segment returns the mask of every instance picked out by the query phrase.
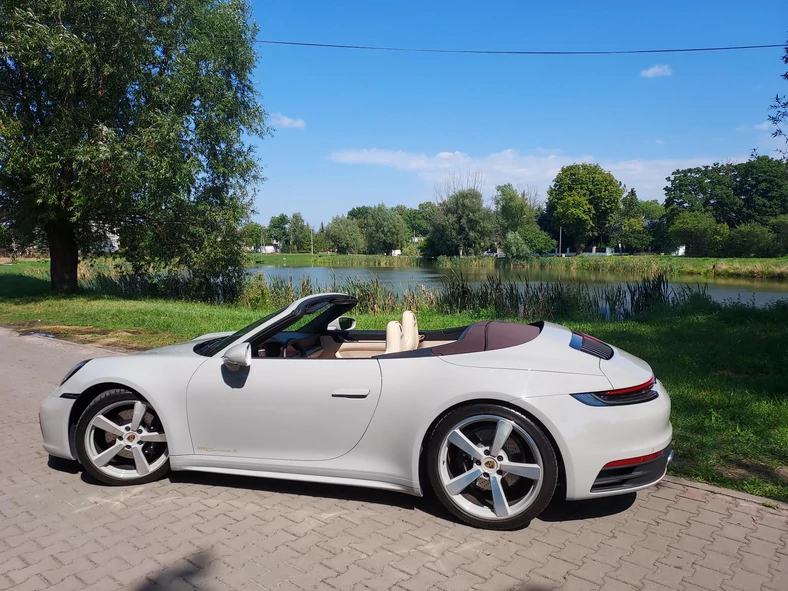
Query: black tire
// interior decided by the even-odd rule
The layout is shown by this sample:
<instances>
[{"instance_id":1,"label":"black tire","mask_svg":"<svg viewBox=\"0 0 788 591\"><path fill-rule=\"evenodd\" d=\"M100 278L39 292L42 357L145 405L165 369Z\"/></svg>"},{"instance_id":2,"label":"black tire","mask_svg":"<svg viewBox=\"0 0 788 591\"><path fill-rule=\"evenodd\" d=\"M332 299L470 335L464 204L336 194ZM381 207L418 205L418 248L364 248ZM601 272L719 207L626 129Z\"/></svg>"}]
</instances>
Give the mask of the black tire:
<instances>
[{"instance_id":1,"label":"black tire","mask_svg":"<svg viewBox=\"0 0 788 591\"><path fill-rule=\"evenodd\" d=\"M138 396L126 389L113 389L104 392L95 398L84 410L77 423L75 444L77 459L86 472L104 484L119 486L138 485L161 479L170 471L169 456L162 465L143 476L124 478L117 478L103 472L93 464L87 451L85 442L87 429L94 418L103 411L119 403L129 403L144 402L152 411L152 407ZM164 453L168 453L166 446Z\"/></svg>"},{"instance_id":2,"label":"black tire","mask_svg":"<svg viewBox=\"0 0 788 591\"><path fill-rule=\"evenodd\" d=\"M461 521L474 527L495 530L513 530L528 526L532 519L541 514L551 501L558 483L558 462L552 443L539 426L523 414L504 406L486 403L480 403L461 407L447 413L434 427L425 450L427 473L432 491L443 506L453 515ZM445 460L440 457L442 444L454 428L467 419L485 415L490 415L510 420L529 435L537 447L542 460L541 487L530 505L523 512L511 517L494 517L487 519L472 515L458 506L444 488L439 470L441 464L445 464Z\"/></svg>"}]
</instances>

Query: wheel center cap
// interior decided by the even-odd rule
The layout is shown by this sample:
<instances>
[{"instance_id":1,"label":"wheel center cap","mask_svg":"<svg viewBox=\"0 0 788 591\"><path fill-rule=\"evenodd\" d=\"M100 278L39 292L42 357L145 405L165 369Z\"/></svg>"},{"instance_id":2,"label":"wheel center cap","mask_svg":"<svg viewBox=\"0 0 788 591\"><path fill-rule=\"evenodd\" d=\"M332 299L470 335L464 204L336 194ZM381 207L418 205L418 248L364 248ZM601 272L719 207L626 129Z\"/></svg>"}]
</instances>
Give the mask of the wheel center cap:
<instances>
[{"instance_id":1,"label":"wheel center cap","mask_svg":"<svg viewBox=\"0 0 788 591\"><path fill-rule=\"evenodd\" d=\"M126 437L126 441L129 443L134 443L138 438L136 433L129 433Z\"/></svg>"},{"instance_id":2,"label":"wheel center cap","mask_svg":"<svg viewBox=\"0 0 788 591\"><path fill-rule=\"evenodd\" d=\"M486 470L491 471L495 471L497 468L497 461L491 458L487 458L483 461L483 465Z\"/></svg>"}]
</instances>

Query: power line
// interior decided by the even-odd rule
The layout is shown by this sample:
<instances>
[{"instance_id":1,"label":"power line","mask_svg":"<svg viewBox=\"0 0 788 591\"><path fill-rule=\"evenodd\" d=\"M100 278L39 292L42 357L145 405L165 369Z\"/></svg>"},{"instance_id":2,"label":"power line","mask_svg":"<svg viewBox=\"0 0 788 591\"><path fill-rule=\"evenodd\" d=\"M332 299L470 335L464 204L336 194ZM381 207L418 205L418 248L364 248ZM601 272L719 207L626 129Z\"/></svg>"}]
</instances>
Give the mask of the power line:
<instances>
[{"instance_id":1,"label":"power line","mask_svg":"<svg viewBox=\"0 0 788 591\"><path fill-rule=\"evenodd\" d=\"M579 55L615 55L638 54L656 54L745 50L773 48L783 48L784 44L774 44L710 47L650 49L624 50L611 50L607 51L599 50L556 51L528 50L482 50L460 49L418 48L333 44L259 39L255 39L254 43L273 45L356 50L427 53L460 54L495 55L539 55L543 56L552 55L558 56Z\"/></svg>"}]
</instances>

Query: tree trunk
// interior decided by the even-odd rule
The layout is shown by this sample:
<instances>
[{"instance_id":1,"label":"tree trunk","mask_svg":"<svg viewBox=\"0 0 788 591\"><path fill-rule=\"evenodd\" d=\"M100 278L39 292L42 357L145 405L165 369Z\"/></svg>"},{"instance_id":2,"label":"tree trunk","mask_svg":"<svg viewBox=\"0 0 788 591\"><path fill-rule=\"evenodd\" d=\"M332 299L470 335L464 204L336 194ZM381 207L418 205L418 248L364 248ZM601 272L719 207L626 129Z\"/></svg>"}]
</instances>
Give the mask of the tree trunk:
<instances>
[{"instance_id":1,"label":"tree trunk","mask_svg":"<svg viewBox=\"0 0 788 591\"><path fill-rule=\"evenodd\" d=\"M72 222L64 217L59 217L46 223L45 227L50 251L50 262L51 290L58 292L75 292L78 288L77 276L78 260L78 248Z\"/></svg>"}]
</instances>

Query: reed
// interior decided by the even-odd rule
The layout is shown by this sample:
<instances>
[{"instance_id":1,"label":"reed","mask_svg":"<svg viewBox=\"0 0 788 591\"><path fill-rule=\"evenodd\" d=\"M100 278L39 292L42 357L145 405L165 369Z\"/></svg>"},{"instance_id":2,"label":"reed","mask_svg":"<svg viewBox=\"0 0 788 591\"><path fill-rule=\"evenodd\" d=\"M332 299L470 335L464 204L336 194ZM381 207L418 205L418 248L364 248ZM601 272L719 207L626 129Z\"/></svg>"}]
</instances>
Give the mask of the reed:
<instances>
[{"instance_id":1,"label":"reed","mask_svg":"<svg viewBox=\"0 0 788 591\"><path fill-rule=\"evenodd\" d=\"M525 275L512 279L504 279L498 274L489 274L484 281L471 281L460 271L447 276L438 287L431 289L417 284L399 290L383 283L374 274L367 279L351 278L320 283L314 282L307 274L298 280L277 276L268 277L263 273L247 275L241 293L233 293L221 279L201 278L187 272L133 274L125 263L99 261L80 268L80 284L83 289L90 292L136 299L153 298L226 304L233 302L246 309L260 309L285 306L298 299L317 292L345 292L358 300L357 312L375 314L401 311L405 309L452 314L468 312L482 316L524 319L595 319L624 320L659 308L685 304L692 300L710 300L704 287L674 290L664 274L648 275L639 281L627 284L591 287L581 282L531 282Z\"/></svg>"}]
</instances>

